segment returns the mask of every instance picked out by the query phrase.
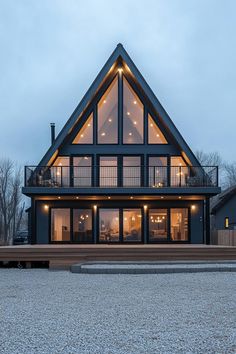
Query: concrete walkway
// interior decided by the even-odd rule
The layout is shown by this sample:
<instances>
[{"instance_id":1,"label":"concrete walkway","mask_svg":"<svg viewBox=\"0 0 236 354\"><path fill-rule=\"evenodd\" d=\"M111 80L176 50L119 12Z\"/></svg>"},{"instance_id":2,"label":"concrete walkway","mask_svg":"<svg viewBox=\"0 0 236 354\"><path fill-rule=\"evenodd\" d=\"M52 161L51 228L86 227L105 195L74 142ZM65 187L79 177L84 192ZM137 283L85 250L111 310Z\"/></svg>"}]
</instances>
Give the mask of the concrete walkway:
<instances>
[{"instance_id":1,"label":"concrete walkway","mask_svg":"<svg viewBox=\"0 0 236 354\"><path fill-rule=\"evenodd\" d=\"M71 266L71 272L74 273L99 274L160 274L183 273L188 273L211 272L236 272L236 262L232 261L210 262L201 261L195 262L182 261L178 262L173 262L108 262L91 262L85 263L75 264Z\"/></svg>"}]
</instances>

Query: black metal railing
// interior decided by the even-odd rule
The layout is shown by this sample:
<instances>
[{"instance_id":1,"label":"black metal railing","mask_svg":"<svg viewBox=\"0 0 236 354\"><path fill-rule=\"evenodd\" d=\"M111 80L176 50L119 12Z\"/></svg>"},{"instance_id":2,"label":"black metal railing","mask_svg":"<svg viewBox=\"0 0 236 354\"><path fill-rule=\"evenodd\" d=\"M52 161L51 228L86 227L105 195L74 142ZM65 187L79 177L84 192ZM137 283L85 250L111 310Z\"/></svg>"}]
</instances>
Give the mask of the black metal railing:
<instances>
[{"instance_id":1,"label":"black metal railing","mask_svg":"<svg viewBox=\"0 0 236 354\"><path fill-rule=\"evenodd\" d=\"M54 166L25 166L25 186L30 187L92 187L150 187L154 188L173 187L218 187L218 167L214 166L145 166L140 166Z\"/></svg>"}]
</instances>

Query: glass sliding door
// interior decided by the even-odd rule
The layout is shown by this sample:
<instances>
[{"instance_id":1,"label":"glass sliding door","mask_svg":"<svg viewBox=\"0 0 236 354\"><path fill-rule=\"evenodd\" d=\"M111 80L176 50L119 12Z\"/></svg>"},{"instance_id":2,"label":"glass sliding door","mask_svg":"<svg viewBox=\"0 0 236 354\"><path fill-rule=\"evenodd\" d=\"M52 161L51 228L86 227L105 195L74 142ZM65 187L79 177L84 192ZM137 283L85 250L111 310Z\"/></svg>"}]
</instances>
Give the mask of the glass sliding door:
<instances>
[{"instance_id":1,"label":"glass sliding door","mask_svg":"<svg viewBox=\"0 0 236 354\"><path fill-rule=\"evenodd\" d=\"M53 165L53 168L51 168L51 175L48 179L49 186L67 187L70 186L70 161L69 157L58 157L55 161Z\"/></svg>"},{"instance_id":2,"label":"glass sliding door","mask_svg":"<svg viewBox=\"0 0 236 354\"><path fill-rule=\"evenodd\" d=\"M92 186L92 158L87 156L82 156L80 157L74 157L73 160L73 183L74 187L88 187Z\"/></svg>"},{"instance_id":3,"label":"glass sliding door","mask_svg":"<svg viewBox=\"0 0 236 354\"><path fill-rule=\"evenodd\" d=\"M171 240L174 241L187 241L189 240L188 229L188 209L186 208L180 208L176 209L172 208L170 212L171 236Z\"/></svg>"},{"instance_id":4,"label":"glass sliding door","mask_svg":"<svg viewBox=\"0 0 236 354\"><path fill-rule=\"evenodd\" d=\"M166 241L167 239L168 234L167 223L168 216L167 209L150 209L149 212L149 217L148 221L149 229L149 242L151 242Z\"/></svg>"},{"instance_id":5,"label":"glass sliding door","mask_svg":"<svg viewBox=\"0 0 236 354\"><path fill-rule=\"evenodd\" d=\"M73 240L74 242L83 243L92 243L93 241L92 226L92 210L90 209L73 209Z\"/></svg>"},{"instance_id":6,"label":"glass sliding door","mask_svg":"<svg viewBox=\"0 0 236 354\"><path fill-rule=\"evenodd\" d=\"M140 209L123 209L123 241L126 242L141 242L142 236L142 210Z\"/></svg>"},{"instance_id":7,"label":"glass sliding door","mask_svg":"<svg viewBox=\"0 0 236 354\"><path fill-rule=\"evenodd\" d=\"M99 242L118 242L120 237L120 230L119 219L120 221L119 214L119 209L99 209Z\"/></svg>"},{"instance_id":8,"label":"glass sliding door","mask_svg":"<svg viewBox=\"0 0 236 354\"><path fill-rule=\"evenodd\" d=\"M99 184L100 186L109 187L114 187L118 185L118 181L117 164L117 157L109 156L102 156L101 158L100 156L99 175Z\"/></svg>"},{"instance_id":9,"label":"glass sliding door","mask_svg":"<svg viewBox=\"0 0 236 354\"><path fill-rule=\"evenodd\" d=\"M123 186L139 186L137 187L141 186L141 160L140 156L124 156L123 159Z\"/></svg>"},{"instance_id":10,"label":"glass sliding door","mask_svg":"<svg viewBox=\"0 0 236 354\"><path fill-rule=\"evenodd\" d=\"M176 157L171 157L171 186L175 186L178 187L185 186L187 183L189 171L187 166L185 162L182 157L178 156L174 156Z\"/></svg>"},{"instance_id":11,"label":"glass sliding door","mask_svg":"<svg viewBox=\"0 0 236 354\"><path fill-rule=\"evenodd\" d=\"M155 156L151 156L153 157L149 157L149 168L148 172L149 176L149 187L156 187L158 188L168 186L168 182L167 165L167 157Z\"/></svg>"},{"instance_id":12,"label":"glass sliding door","mask_svg":"<svg viewBox=\"0 0 236 354\"><path fill-rule=\"evenodd\" d=\"M70 240L70 209L64 208L52 208L51 211L51 241L56 242L69 242Z\"/></svg>"}]
</instances>

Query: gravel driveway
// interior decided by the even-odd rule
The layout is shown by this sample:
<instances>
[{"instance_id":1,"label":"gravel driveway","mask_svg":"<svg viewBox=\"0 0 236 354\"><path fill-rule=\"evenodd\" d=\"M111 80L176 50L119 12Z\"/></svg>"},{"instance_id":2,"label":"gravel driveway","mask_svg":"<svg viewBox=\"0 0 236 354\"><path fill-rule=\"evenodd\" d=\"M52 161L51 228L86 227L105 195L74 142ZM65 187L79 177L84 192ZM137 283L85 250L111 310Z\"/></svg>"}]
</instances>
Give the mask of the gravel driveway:
<instances>
[{"instance_id":1,"label":"gravel driveway","mask_svg":"<svg viewBox=\"0 0 236 354\"><path fill-rule=\"evenodd\" d=\"M33 270L0 269L0 354L20 354L89 353L93 354L124 353L150 353L236 353L236 273L208 273L186 274L150 275L97 275L75 274L68 272L51 272L47 270L31 269Z\"/></svg>"}]
</instances>

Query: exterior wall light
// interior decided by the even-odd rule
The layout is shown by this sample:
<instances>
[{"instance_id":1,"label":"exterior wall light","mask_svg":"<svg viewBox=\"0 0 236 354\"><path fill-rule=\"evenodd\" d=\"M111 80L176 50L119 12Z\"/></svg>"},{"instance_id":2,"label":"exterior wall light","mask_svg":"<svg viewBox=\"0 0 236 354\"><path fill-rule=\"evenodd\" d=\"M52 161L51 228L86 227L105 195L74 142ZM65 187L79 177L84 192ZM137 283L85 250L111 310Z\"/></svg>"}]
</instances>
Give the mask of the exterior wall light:
<instances>
[{"instance_id":1,"label":"exterior wall light","mask_svg":"<svg viewBox=\"0 0 236 354\"><path fill-rule=\"evenodd\" d=\"M196 210L196 205L191 205L191 210L194 211Z\"/></svg>"},{"instance_id":2,"label":"exterior wall light","mask_svg":"<svg viewBox=\"0 0 236 354\"><path fill-rule=\"evenodd\" d=\"M97 210L97 205L95 205L93 206L95 213Z\"/></svg>"},{"instance_id":3,"label":"exterior wall light","mask_svg":"<svg viewBox=\"0 0 236 354\"><path fill-rule=\"evenodd\" d=\"M44 206L44 210L47 211L48 211L49 207L49 206L45 204Z\"/></svg>"},{"instance_id":4,"label":"exterior wall light","mask_svg":"<svg viewBox=\"0 0 236 354\"><path fill-rule=\"evenodd\" d=\"M147 205L144 205L144 210L146 211L148 207Z\"/></svg>"}]
</instances>

